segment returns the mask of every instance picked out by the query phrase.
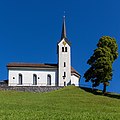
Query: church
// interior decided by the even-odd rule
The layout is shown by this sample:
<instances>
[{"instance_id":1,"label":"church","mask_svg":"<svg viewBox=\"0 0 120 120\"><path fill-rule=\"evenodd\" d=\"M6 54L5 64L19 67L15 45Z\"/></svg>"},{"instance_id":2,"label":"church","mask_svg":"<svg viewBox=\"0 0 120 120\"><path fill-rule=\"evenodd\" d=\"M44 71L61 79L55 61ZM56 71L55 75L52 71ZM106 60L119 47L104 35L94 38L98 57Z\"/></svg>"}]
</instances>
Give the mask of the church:
<instances>
[{"instance_id":1,"label":"church","mask_svg":"<svg viewBox=\"0 0 120 120\"><path fill-rule=\"evenodd\" d=\"M65 19L65 15L63 18L62 32L60 41L57 44L57 50L58 60L57 64L42 64L24 63L11 63L7 64L8 74L8 86L65 86L72 85L79 86L80 76L80 75L71 65L71 44L67 38L66 35L66 30Z\"/></svg>"}]
</instances>

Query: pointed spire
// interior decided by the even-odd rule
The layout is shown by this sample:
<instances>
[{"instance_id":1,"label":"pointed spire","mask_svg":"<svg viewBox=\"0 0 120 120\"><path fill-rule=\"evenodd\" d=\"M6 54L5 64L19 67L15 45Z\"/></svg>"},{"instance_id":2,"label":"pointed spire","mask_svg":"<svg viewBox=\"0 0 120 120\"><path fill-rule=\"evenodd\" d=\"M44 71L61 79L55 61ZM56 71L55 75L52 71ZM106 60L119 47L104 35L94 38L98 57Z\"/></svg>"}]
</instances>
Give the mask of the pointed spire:
<instances>
[{"instance_id":1,"label":"pointed spire","mask_svg":"<svg viewBox=\"0 0 120 120\"><path fill-rule=\"evenodd\" d=\"M66 29L65 20L65 16L63 16L63 22L62 29L61 40L64 38L66 38Z\"/></svg>"}]
</instances>

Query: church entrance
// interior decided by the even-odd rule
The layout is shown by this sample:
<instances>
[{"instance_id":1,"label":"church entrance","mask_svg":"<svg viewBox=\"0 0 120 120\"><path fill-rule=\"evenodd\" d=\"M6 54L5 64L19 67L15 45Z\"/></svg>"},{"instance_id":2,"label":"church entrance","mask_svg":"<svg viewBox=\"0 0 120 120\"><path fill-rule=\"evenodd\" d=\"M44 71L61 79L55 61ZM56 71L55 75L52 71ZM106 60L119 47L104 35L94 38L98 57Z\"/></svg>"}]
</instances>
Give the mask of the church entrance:
<instances>
[{"instance_id":1,"label":"church entrance","mask_svg":"<svg viewBox=\"0 0 120 120\"><path fill-rule=\"evenodd\" d=\"M64 86L66 86L66 82L64 82Z\"/></svg>"}]
</instances>

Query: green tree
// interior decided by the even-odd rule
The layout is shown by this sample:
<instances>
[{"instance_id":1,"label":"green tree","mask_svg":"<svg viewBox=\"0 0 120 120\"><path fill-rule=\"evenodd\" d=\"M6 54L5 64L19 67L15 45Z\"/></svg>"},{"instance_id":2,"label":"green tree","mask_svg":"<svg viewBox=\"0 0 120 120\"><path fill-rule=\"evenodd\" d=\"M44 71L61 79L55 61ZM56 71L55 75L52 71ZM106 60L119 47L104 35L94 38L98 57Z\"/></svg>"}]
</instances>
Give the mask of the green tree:
<instances>
[{"instance_id":1,"label":"green tree","mask_svg":"<svg viewBox=\"0 0 120 120\"><path fill-rule=\"evenodd\" d=\"M91 67L84 73L84 77L86 80L84 81L88 82L90 81L92 82L92 86L95 87L100 85L100 83L103 83L103 93L107 92L106 91L106 86L109 85L109 82L112 78L113 72L112 68L112 64L118 56L118 47L115 39L108 36L104 36L100 38L98 43L97 45L97 49L95 49L93 54L90 58L89 60L88 58L87 65L88 63Z\"/></svg>"}]
</instances>

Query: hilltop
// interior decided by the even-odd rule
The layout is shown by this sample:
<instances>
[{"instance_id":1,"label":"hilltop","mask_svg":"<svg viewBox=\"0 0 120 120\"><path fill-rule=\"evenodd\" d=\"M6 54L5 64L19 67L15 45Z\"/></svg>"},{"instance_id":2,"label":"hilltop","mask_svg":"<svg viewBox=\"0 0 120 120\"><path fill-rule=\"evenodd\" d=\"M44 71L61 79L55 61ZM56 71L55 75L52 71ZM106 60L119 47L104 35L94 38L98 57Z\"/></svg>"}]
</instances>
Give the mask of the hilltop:
<instances>
[{"instance_id":1,"label":"hilltop","mask_svg":"<svg viewBox=\"0 0 120 120\"><path fill-rule=\"evenodd\" d=\"M85 90L78 87L72 86L68 86L55 91L54 91L47 93L35 93L27 92L7 91L0 91L0 119L3 120L7 119L8 120L114 120L112 119L117 120L120 118L120 104L119 95L118 95L108 96L99 95L95 95L89 91L90 92L86 92Z\"/></svg>"}]
</instances>

